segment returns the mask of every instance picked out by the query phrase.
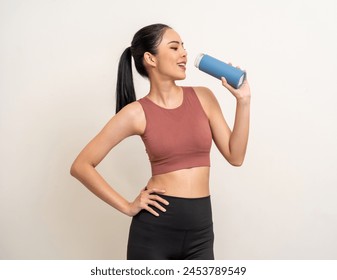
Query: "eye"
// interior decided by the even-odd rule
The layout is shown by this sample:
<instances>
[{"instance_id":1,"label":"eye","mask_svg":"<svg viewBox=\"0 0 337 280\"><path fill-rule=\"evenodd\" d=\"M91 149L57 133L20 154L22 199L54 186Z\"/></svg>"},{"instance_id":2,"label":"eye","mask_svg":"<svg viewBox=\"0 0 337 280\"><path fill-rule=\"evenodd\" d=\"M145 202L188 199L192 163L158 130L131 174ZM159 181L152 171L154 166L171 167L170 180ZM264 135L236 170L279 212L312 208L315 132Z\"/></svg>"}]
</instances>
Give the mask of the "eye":
<instances>
[{"instance_id":1,"label":"eye","mask_svg":"<svg viewBox=\"0 0 337 280\"><path fill-rule=\"evenodd\" d=\"M172 47L170 48L176 51L179 49L176 47Z\"/></svg>"}]
</instances>

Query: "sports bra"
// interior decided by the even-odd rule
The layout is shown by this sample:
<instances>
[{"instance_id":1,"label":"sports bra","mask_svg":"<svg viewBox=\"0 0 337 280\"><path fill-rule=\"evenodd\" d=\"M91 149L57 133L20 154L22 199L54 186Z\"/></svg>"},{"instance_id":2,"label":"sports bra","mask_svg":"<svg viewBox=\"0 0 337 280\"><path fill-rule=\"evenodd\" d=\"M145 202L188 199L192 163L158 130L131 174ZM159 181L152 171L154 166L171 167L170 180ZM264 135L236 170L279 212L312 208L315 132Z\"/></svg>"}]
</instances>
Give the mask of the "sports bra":
<instances>
[{"instance_id":1,"label":"sports bra","mask_svg":"<svg viewBox=\"0 0 337 280\"><path fill-rule=\"evenodd\" d=\"M181 105L173 109L168 109L161 107L146 97L144 97L138 100L142 107L145 114L146 122L145 130L141 137L144 143L151 165L152 176L189 168L203 166L210 166L210 152L212 141L212 134L208 118L204 111L197 95L192 87L182 87L183 91L183 101Z\"/></svg>"}]
</instances>

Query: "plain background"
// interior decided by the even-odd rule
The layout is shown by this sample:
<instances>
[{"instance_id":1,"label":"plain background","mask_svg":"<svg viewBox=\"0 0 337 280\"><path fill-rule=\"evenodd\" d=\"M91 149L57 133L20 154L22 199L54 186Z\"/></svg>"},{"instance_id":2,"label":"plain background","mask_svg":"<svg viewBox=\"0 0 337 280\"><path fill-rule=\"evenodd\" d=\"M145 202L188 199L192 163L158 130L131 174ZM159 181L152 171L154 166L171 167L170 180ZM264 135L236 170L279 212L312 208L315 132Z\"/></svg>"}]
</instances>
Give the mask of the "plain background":
<instances>
[{"instance_id":1,"label":"plain background","mask_svg":"<svg viewBox=\"0 0 337 280\"><path fill-rule=\"evenodd\" d=\"M126 247L130 218L121 214L94 196L69 174L71 163L80 151L114 114L117 64L121 53L130 43L135 32L145 25L160 22L170 25L181 35L189 54L187 79L177 84L209 86L218 98L228 123L232 126L235 112L235 98L221 86L219 81L202 73L193 66L195 56L202 51L247 70L252 92L251 129L246 161L241 168L230 167L213 144L212 155L211 187L215 230L215 253L217 259L337 259L337 177L336 173L337 143L336 77L337 71L337 4L336 0L308 1L301 0L283 1L183 1L179 0L163 1L121 1L99 0L86 1L18 0L0 0L0 249L0 259L125 259ZM131 201L145 185L150 175L150 168L143 144L139 137L131 137L116 147L98 167L109 183ZM135 73L135 81L138 99L148 91L148 82Z\"/></svg>"}]
</instances>

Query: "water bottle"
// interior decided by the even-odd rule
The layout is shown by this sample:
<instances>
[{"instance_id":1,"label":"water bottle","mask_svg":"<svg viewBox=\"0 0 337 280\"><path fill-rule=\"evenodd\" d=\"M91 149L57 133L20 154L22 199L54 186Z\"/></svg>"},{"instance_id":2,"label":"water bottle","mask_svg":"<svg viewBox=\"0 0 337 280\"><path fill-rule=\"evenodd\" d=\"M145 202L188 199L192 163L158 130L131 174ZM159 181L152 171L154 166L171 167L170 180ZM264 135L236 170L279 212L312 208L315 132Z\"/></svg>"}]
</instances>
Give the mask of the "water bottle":
<instances>
[{"instance_id":1,"label":"water bottle","mask_svg":"<svg viewBox=\"0 0 337 280\"><path fill-rule=\"evenodd\" d=\"M237 89L241 86L246 76L246 72L232 66L213 57L206 54L200 53L196 58L195 62L195 66L200 70L212 76L221 80L221 77L224 77L231 86Z\"/></svg>"}]
</instances>

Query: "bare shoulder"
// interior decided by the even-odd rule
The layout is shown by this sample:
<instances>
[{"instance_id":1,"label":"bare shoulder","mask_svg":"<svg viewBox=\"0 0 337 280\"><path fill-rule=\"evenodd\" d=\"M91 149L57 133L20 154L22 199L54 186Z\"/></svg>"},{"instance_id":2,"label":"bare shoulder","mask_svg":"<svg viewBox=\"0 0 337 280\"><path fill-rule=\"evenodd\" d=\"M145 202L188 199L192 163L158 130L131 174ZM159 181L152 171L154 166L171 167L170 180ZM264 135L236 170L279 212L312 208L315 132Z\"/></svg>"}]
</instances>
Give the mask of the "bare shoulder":
<instances>
[{"instance_id":1,"label":"bare shoulder","mask_svg":"<svg viewBox=\"0 0 337 280\"><path fill-rule=\"evenodd\" d=\"M145 126L145 115L143 109L141 105L138 101L135 101L131 103L122 108L112 119L114 123L118 123L120 128L127 129L129 130L130 134L142 134L144 130Z\"/></svg>"},{"instance_id":2,"label":"bare shoulder","mask_svg":"<svg viewBox=\"0 0 337 280\"><path fill-rule=\"evenodd\" d=\"M201 86L197 87L193 87L193 88L201 102L211 103L217 100L214 94L209 88L205 87L200 87Z\"/></svg>"},{"instance_id":3,"label":"bare shoulder","mask_svg":"<svg viewBox=\"0 0 337 280\"><path fill-rule=\"evenodd\" d=\"M193 88L197 95L202 105L202 106L207 114L207 115L216 107L218 107L218 102L214 94L209 88L205 87L193 87Z\"/></svg>"},{"instance_id":4,"label":"bare shoulder","mask_svg":"<svg viewBox=\"0 0 337 280\"><path fill-rule=\"evenodd\" d=\"M130 118L135 119L136 119L144 115L143 109L141 105L138 101L133 101L135 102L130 103L124 107L116 114L116 116L119 115Z\"/></svg>"}]
</instances>

